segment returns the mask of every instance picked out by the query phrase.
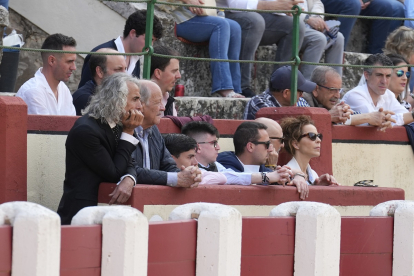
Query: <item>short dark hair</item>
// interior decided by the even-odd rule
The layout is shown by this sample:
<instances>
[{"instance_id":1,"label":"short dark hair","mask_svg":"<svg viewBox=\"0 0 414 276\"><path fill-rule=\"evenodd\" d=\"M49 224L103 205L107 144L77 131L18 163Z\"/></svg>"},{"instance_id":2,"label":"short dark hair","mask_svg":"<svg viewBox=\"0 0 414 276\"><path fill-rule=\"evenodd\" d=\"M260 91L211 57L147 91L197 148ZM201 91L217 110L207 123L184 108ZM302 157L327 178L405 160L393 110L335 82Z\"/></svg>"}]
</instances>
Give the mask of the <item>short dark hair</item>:
<instances>
[{"instance_id":1,"label":"short dark hair","mask_svg":"<svg viewBox=\"0 0 414 276\"><path fill-rule=\"evenodd\" d=\"M151 77L154 73L155 69L159 69L163 72L168 65L169 65L171 58L160 57L156 56L151 56L151 62L150 75ZM179 56L180 54L175 50L169 47L163 46L155 46L154 49L154 53L157 54L167 55L174 56Z\"/></svg>"},{"instance_id":2,"label":"short dark hair","mask_svg":"<svg viewBox=\"0 0 414 276\"><path fill-rule=\"evenodd\" d=\"M367 66L372 66L376 65L381 66L393 66L393 64L391 60L385 54L381 53L378 53L376 54L371 55L365 60L364 65ZM364 71L368 72L370 75L372 72L373 68L364 68Z\"/></svg>"},{"instance_id":3,"label":"short dark hair","mask_svg":"<svg viewBox=\"0 0 414 276\"><path fill-rule=\"evenodd\" d=\"M193 138L198 135L203 134L207 134L214 135L218 138L220 137L219 133L216 127L213 125L205 121L193 121L188 123L182 127L182 134L184 134Z\"/></svg>"},{"instance_id":4,"label":"short dark hair","mask_svg":"<svg viewBox=\"0 0 414 276\"><path fill-rule=\"evenodd\" d=\"M184 152L188 151L192 149L196 150L197 148L197 142L192 138L186 135L182 134L172 133L173 134L169 134L163 135L163 136L165 143L165 145L168 150L174 157L179 158L180 154Z\"/></svg>"},{"instance_id":5,"label":"short dark hair","mask_svg":"<svg viewBox=\"0 0 414 276\"><path fill-rule=\"evenodd\" d=\"M76 47L76 41L73 37L69 37L59 33L57 33L48 36L43 43L41 49L59 50L63 50L64 45L65 46L72 47ZM45 52L41 52L42 58L45 58L51 54L46 52Z\"/></svg>"},{"instance_id":6,"label":"short dark hair","mask_svg":"<svg viewBox=\"0 0 414 276\"><path fill-rule=\"evenodd\" d=\"M93 78L94 77L96 76L96 68L99 67L101 68L104 74L106 74L107 67L106 69L107 56L105 55L91 55L89 63L89 67Z\"/></svg>"},{"instance_id":7,"label":"short dark hair","mask_svg":"<svg viewBox=\"0 0 414 276\"><path fill-rule=\"evenodd\" d=\"M145 10L138 10L130 15L127 20L124 27L123 36L124 38L128 36L131 30L134 29L135 31L137 36L145 34L146 30L146 19L147 11ZM159 20L157 16L154 15L153 26L153 36L158 39L162 38L163 32L163 27L160 20Z\"/></svg>"},{"instance_id":8,"label":"short dark hair","mask_svg":"<svg viewBox=\"0 0 414 276\"><path fill-rule=\"evenodd\" d=\"M249 142L256 141L260 138L259 135L259 129L263 129L266 130L267 126L261 123L256 122L252 122L248 121L250 122L244 122L241 124L239 126L236 130L233 137L233 142L236 156L237 156L243 153L245 149L245 147Z\"/></svg>"}]
</instances>

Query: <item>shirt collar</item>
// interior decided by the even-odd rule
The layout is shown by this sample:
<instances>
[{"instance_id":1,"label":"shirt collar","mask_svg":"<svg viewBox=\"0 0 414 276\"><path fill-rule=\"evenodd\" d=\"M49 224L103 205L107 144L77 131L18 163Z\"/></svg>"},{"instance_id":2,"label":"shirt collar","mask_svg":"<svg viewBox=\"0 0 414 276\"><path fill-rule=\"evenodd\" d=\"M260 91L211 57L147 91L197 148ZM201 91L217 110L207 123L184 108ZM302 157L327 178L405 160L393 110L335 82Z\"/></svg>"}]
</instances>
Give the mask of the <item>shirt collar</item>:
<instances>
[{"instance_id":1,"label":"shirt collar","mask_svg":"<svg viewBox=\"0 0 414 276\"><path fill-rule=\"evenodd\" d=\"M376 108L378 106L384 106L385 104L385 102L384 95L380 95L378 100L377 105L374 104L371 96L368 89L367 83L363 84L365 85L361 85L364 93L365 93L367 98L372 106L372 107Z\"/></svg>"},{"instance_id":2,"label":"shirt collar","mask_svg":"<svg viewBox=\"0 0 414 276\"><path fill-rule=\"evenodd\" d=\"M144 56L130 56L130 61L128 66L127 71L128 74L132 74L135 68L135 66L138 60L142 58ZM114 42L116 46L118 51L121 53L125 53L125 49L123 45L121 36L119 36ZM142 68L143 62L140 63L140 64ZM126 59L126 56L123 57ZM142 70L139 71L142 72Z\"/></svg>"}]
</instances>

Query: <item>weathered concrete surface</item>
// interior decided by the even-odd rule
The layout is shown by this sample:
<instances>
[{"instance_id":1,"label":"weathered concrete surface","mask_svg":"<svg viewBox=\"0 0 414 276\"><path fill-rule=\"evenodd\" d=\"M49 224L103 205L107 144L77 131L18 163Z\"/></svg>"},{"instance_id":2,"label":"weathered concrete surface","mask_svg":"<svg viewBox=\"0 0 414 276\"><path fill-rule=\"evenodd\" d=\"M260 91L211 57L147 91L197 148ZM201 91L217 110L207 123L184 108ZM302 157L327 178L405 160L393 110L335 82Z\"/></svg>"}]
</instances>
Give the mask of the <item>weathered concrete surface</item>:
<instances>
[{"instance_id":1,"label":"weathered concrete surface","mask_svg":"<svg viewBox=\"0 0 414 276\"><path fill-rule=\"evenodd\" d=\"M201 96L205 97L210 96L211 82L211 78L209 62L193 61L181 61L181 70L182 76L186 89L186 96ZM165 29L164 36L161 40L156 42L155 45L160 44L167 45L179 51L182 56L193 57L209 57L208 46L196 46L183 43L176 38L174 34L174 21L171 15L167 14L156 9L155 13L161 20ZM14 11L10 9L10 15L11 27L23 34L26 43L25 47L36 48L40 48L43 41L48 34ZM41 65L40 54L31 52L25 52L21 51L17 82L16 83L16 91L26 81L33 76L36 71ZM256 93L260 93L266 89L269 78L273 70L273 65L254 64L252 71L252 88ZM367 30L367 26L362 20L358 20L353 31L348 47L349 51L362 51L365 47L366 40L359 39L366 36ZM125 18L138 9L146 9L146 3L127 3L105 2L103 3ZM344 71L343 86L347 91L358 83L362 71L361 69L347 68ZM270 61L274 60L276 45L271 46L263 46L259 48L256 54L256 60L266 60ZM69 88L73 92L77 89L77 85L80 79L80 73L83 63L83 59L79 55L77 63L78 68L71 77L68 83ZM345 56L345 62L351 64L358 64L363 60L364 55L348 52ZM91 50L89 49L78 49L81 50Z\"/></svg>"},{"instance_id":2,"label":"weathered concrete surface","mask_svg":"<svg viewBox=\"0 0 414 276\"><path fill-rule=\"evenodd\" d=\"M48 34L25 18L21 16L13 10L9 8L10 16L10 28L15 29L17 33L22 34L25 42L24 48L35 48L40 49L43 42L49 34ZM41 53L25 51L20 51L20 58L15 90L9 92L16 92L24 82L33 77L38 68L42 66ZM80 80L81 70L83 63L83 58L78 55L76 63L77 69L72 75L67 83L68 86L72 93L76 90Z\"/></svg>"},{"instance_id":3,"label":"weathered concrete surface","mask_svg":"<svg viewBox=\"0 0 414 276\"><path fill-rule=\"evenodd\" d=\"M243 119L243 114L245 107L247 103L250 99L237 99L225 98L203 97L177 97L175 102L177 108L178 116L187 116L210 115L214 119Z\"/></svg>"},{"instance_id":4,"label":"weathered concrete surface","mask_svg":"<svg viewBox=\"0 0 414 276\"><path fill-rule=\"evenodd\" d=\"M4 27L6 27L10 24L9 21L9 12L4 7L0 5L0 45L3 45L3 37ZM3 51L0 51L0 62L1 60L3 55Z\"/></svg>"}]
</instances>

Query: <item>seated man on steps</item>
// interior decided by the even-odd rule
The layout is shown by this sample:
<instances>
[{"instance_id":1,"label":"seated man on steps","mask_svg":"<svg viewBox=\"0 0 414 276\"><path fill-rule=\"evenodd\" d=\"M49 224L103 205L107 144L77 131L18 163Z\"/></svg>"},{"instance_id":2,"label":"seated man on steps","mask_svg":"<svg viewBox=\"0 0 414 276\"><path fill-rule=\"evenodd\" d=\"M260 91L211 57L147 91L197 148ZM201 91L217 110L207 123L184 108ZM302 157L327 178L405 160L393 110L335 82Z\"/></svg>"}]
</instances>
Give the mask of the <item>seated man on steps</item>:
<instances>
[{"instance_id":1,"label":"seated man on steps","mask_svg":"<svg viewBox=\"0 0 414 276\"><path fill-rule=\"evenodd\" d=\"M102 80L106 77L111 75L115 73L125 72L126 67L125 58L121 55L92 55L89 62L92 75L93 79L87 82L72 95L73 99L73 103L76 109L76 115L80 116L82 115L81 111L87 106L92 95L94 94L96 86L101 84ZM107 48L102 48L96 52L111 53L120 53L113 49Z\"/></svg>"},{"instance_id":2,"label":"seated man on steps","mask_svg":"<svg viewBox=\"0 0 414 276\"><path fill-rule=\"evenodd\" d=\"M138 10L129 16L125 24L123 35L102 44L101 44L90 51L94 52L102 48L109 48L114 49L122 53L135 53L142 52L145 45L146 19L146 10ZM140 79L142 73L141 68L143 64L143 56L124 56L126 62L127 68L126 72ZM92 79L92 75L90 70L89 61L91 55L87 55L84 61L81 78L78 88L82 87L86 82ZM163 27L158 17L154 15L153 34L152 41L162 38Z\"/></svg>"},{"instance_id":3,"label":"seated man on steps","mask_svg":"<svg viewBox=\"0 0 414 276\"><path fill-rule=\"evenodd\" d=\"M157 84L160 87L163 94L162 102L165 107L165 110L162 115L165 116L170 115L177 116L177 113L174 102L175 100L169 93L174 87L176 83L181 77L179 63L179 59L161 57L155 56L151 56L151 67L150 72L151 80ZM174 56L178 56L180 54L175 50L165 46L156 46L153 53L158 54Z\"/></svg>"}]
</instances>

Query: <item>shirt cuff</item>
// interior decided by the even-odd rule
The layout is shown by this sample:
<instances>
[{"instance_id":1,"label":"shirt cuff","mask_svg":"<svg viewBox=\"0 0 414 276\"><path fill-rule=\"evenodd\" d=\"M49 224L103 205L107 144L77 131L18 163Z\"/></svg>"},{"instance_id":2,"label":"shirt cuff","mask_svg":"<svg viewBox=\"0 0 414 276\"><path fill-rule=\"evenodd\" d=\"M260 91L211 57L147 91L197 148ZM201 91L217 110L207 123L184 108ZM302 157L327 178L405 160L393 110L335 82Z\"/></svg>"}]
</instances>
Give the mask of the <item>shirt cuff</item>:
<instances>
[{"instance_id":1,"label":"shirt cuff","mask_svg":"<svg viewBox=\"0 0 414 276\"><path fill-rule=\"evenodd\" d=\"M117 184L118 186L120 184L125 177L130 177L134 182L134 187L136 185L136 181L135 177L131 176L133 175L128 174L123 176L122 176L120 180Z\"/></svg>"},{"instance_id":2,"label":"shirt cuff","mask_svg":"<svg viewBox=\"0 0 414 276\"><path fill-rule=\"evenodd\" d=\"M177 173L175 172L167 172L167 186L169 186L173 187L177 186L178 178Z\"/></svg>"},{"instance_id":3,"label":"shirt cuff","mask_svg":"<svg viewBox=\"0 0 414 276\"><path fill-rule=\"evenodd\" d=\"M135 146L137 146L139 142L140 141L133 136L124 132L122 132L120 139L123 140L127 141L131 143Z\"/></svg>"}]
</instances>

